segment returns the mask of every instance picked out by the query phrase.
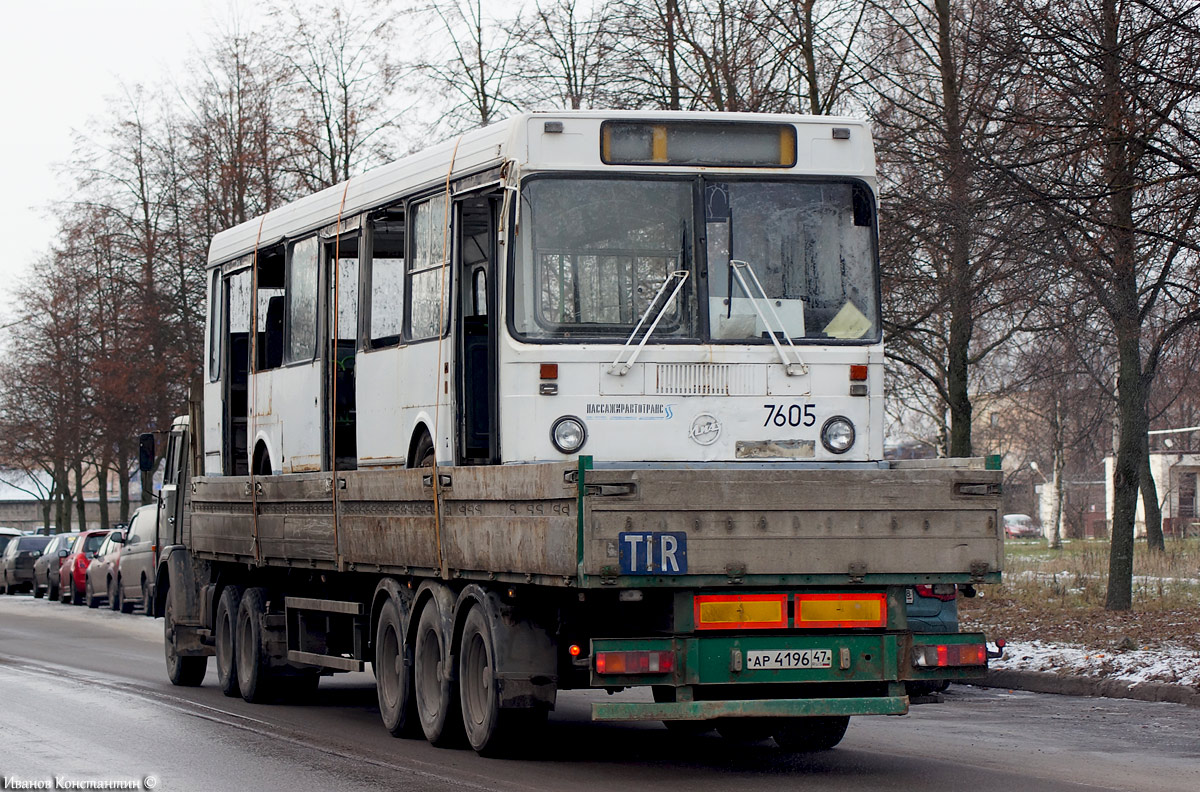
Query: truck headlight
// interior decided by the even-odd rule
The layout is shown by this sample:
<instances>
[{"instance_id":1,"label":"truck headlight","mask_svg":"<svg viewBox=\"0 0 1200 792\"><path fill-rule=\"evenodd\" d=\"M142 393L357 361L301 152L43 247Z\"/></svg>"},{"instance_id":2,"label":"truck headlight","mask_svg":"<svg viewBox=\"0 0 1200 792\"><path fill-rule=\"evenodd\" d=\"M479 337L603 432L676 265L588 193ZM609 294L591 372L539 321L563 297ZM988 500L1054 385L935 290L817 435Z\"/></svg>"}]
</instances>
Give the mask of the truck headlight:
<instances>
[{"instance_id":1,"label":"truck headlight","mask_svg":"<svg viewBox=\"0 0 1200 792\"><path fill-rule=\"evenodd\" d=\"M853 424L848 418L841 416L834 416L825 422L821 431L821 442L827 450L836 454L846 453L853 445L855 440L855 430Z\"/></svg>"},{"instance_id":2,"label":"truck headlight","mask_svg":"<svg viewBox=\"0 0 1200 792\"><path fill-rule=\"evenodd\" d=\"M562 416L555 421L551 428L551 438L554 445L559 451L565 454L571 454L576 452L585 444L587 437L586 427L580 419L574 416Z\"/></svg>"}]
</instances>

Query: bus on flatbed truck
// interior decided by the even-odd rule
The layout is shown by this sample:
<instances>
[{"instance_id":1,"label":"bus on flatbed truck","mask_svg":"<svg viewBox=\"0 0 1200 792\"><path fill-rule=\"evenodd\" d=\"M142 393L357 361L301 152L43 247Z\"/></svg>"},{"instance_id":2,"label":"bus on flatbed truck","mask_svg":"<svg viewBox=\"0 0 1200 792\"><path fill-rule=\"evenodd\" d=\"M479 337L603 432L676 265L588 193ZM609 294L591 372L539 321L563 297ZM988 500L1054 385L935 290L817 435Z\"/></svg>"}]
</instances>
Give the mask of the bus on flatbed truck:
<instances>
[{"instance_id":1,"label":"bus on flatbed truck","mask_svg":"<svg viewBox=\"0 0 1200 792\"><path fill-rule=\"evenodd\" d=\"M738 114L584 112L529 113L472 133L285 206L214 237L209 254L205 381L168 435L154 610L164 618L168 675L176 685L199 685L214 654L221 690L255 702L312 690L324 674L373 668L384 727L442 745L464 738L479 753L496 753L547 715L561 689L648 687L647 697L593 703L593 720L661 720L675 728L715 727L727 735L771 737L785 749L814 750L835 746L853 715L906 713L906 685L979 675L988 661L983 635L914 633L906 623L906 588L998 582L1001 570L1000 475L977 460L885 461L874 156L868 127L851 119ZM145 464L153 461L153 436L143 436Z\"/></svg>"}]
</instances>

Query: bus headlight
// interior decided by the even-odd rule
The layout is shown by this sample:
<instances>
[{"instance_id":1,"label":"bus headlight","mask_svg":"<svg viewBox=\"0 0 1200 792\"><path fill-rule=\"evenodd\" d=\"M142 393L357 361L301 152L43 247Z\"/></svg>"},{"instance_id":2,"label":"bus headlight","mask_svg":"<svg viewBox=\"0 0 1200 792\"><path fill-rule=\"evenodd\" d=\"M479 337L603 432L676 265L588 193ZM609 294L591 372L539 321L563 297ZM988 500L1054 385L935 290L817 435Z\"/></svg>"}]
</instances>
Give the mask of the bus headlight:
<instances>
[{"instance_id":1,"label":"bus headlight","mask_svg":"<svg viewBox=\"0 0 1200 792\"><path fill-rule=\"evenodd\" d=\"M586 427L580 419L574 416L564 416L557 419L551 427L551 438L554 445L559 451L565 454L571 454L576 452L585 444L587 437Z\"/></svg>"},{"instance_id":2,"label":"bus headlight","mask_svg":"<svg viewBox=\"0 0 1200 792\"><path fill-rule=\"evenodd\" d=\"M835 416L826 421L821 430L821 441L825 448L832 453L839 454L846 452L853 446L855 439L855 430L853 424L848 418L841 416Z\"/></svg>"}]
</instances>

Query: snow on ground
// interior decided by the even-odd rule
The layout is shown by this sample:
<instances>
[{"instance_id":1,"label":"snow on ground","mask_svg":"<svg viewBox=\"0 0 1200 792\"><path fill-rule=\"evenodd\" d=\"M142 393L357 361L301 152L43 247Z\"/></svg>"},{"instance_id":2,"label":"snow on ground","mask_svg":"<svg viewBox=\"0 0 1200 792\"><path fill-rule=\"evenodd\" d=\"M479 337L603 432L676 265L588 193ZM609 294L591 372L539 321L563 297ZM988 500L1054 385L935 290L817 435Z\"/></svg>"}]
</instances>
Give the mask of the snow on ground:
<instances>
[{"instance_id":1,"label":"snow on ground","mask_svg":"<svg viewBox=\"0 0 1200 792\"><path fill-rule=\"evenodd\" d=\"M1133 649L1125 651L1099 651L1075 645L1037 641L1025 642L1010 641L1005 648L1004 657L989 661L989 666L994 669L1052 672L1060 675L1116 678L1131 683L1155 682L1177 684L1200 689L1200 652L1182 648Z\"/></svg>"}]
</instances>

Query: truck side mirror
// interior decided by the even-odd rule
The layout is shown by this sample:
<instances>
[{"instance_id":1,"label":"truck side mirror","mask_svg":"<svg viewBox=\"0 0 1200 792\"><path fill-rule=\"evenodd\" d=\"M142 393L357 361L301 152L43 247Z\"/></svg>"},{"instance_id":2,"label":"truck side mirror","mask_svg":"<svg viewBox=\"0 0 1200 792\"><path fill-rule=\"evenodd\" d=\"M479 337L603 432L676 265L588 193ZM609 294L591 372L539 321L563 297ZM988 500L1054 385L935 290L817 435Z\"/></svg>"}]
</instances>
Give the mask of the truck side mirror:
<instances>
[{"instance_id":1,"label":"truck side mirror","mask_svg":"<svg viewBox=\"0 0 1200 792\"><path fill-rule=\"evenodd\" d=\"M138 450L139 468L142 472L149 472L154 468L155 454L155 441L153 433L144 433L139 436Z\"/></svg>"}]
</instances>

